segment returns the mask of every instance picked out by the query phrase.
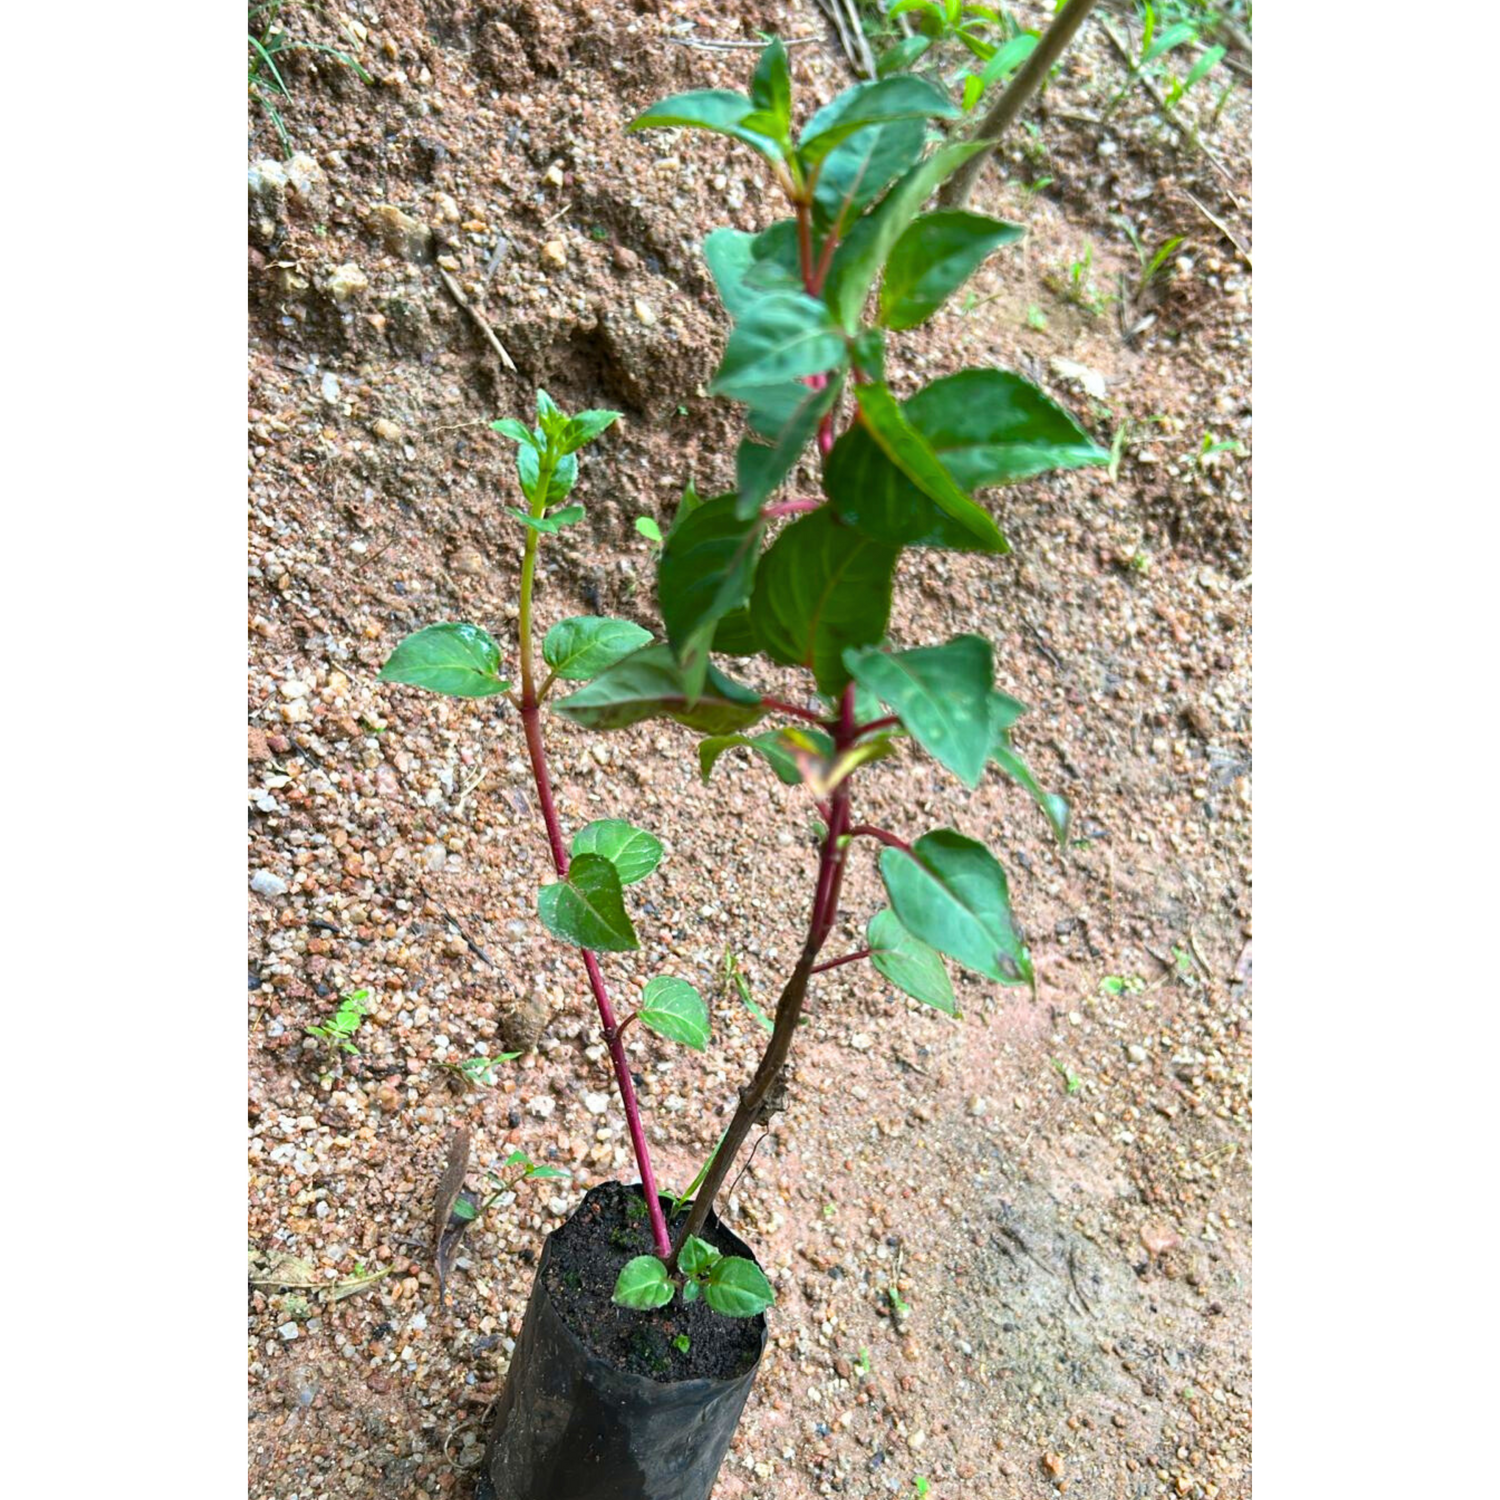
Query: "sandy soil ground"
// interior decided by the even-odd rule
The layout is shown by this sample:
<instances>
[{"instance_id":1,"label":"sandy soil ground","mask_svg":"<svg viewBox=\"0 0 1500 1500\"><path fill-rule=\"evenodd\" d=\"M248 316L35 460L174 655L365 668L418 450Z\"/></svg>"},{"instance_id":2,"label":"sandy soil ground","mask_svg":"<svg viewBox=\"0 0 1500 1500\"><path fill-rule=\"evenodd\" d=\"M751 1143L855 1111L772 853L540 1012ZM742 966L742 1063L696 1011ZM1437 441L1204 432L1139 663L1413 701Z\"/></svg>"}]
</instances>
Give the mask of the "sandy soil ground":
<instances>
[{"instance_id":1,"label":"sandy soil ground","mask_svg":"<svg viewBox=\"0 0 1500 1500\"><path fill-rule=\"evenodd\" d=\"M720 140L622 132L632 112L678 88L742 85L754 53L676 46L672 37L814 37L792 53L805 108L853 81L830 27L814 4L386 3L285 13L294 34L357 48L375 84L310 53L291 59L286 126L307 167L251 174L249 738L250 1471L255 1496L466 1496L542 1239L594 1181L629 1174L629 1154L580 965L533 921L534 890L550 873L513 709L453 703L373 680L387 653L412 628L460 617L512 632L519 544L500 507L517 501L508 450L487 422L527 412L539 383L567 407L614 405L626 414L582 471L589 519L553 544L538 593L542 621L597 610L655 624L651 551L633 518L669 515L690 474L706 494L732 474L735 412L702 394L726 331L696 245L718 223L757 228L769 217L752 158ZM1250 1494L1249 88L1242 76L1202 154L1181 143L1135 94L1105 127L1091 121L1123 75L1094 25L983 183L973 206L1025 222L1027 240L987 262L963 298L900 347L893 378L908 385L969 363L1008 365L1056 391L1119 456L1118 469L1044 479L994 497L1012 559L910 553L898 586L893 638L907 645L977 628L995 640L1002 685L1033 707L1016 735L1044 782L1073 799L1079 846L1062 855L1025 796L994 779L971 794L913 750L871 778L862 811L908 837L948 821L990 843L1007 867L1040 973L1039 998L960 979L960 1021L907 1004L861 964L819 978L787 1103L727 1206L778 1286L769 1352L716 1496L945 1496L1238 1497ZM606 966L622 994L670 963L711 997L716 1035L705 1063L644 1035L631 1043L658 1171L681 1188L710 1149L762 1035L722 972L729 947L768 1004L796 954L815 861L806 794L733 757L702 787L688 733L652 724L604 740L549 722L564 824L619 814L657 832L669 854L636 908L643 949ZM481 1169L517 1147L574 1175L534 1186L474 1231L440 1309L428 1241L447 1136L464 1121ZM362 987L373 1003L353 1056L336 1057L303 1030ZM879 878L855 865L829 954L859 946ZM444 1064L499 1050L505 1038L538 1043L485 1090L466 1089ZM1120 214L1149 245L1186 238L1145 293ZM442 281L445 269L519 367L511 374ZM274 130L252 111L250 160L281 159ZM1201 459L1205 434L1247 450Z\"/></svg>"}]
</instances>

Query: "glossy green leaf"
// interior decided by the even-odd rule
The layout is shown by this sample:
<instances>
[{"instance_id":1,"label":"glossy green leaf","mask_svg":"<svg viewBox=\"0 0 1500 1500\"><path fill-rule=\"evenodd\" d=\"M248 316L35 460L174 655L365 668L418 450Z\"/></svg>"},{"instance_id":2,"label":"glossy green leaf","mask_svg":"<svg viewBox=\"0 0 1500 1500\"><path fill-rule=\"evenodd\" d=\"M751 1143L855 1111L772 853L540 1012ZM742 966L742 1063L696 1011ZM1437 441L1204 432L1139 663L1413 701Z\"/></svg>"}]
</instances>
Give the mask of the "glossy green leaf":
<instances>
[{"instance_id":1,"label":"glossy green leaf","mask_svg":"<svg viewBox=\"0 0 1500 1500\"><path fill-rule=\"evenodd\" d=\"M651 641L651 634L634 622L599 615L565 618L550 628L543 641L542 653L544 660L559 679L570 681L587 681Z\"/></svg>"},{"instance_id":2,"label":"glossy green leaf","mask_svg":"<svg viewBox=\"0 0 1500 1500\"><path fill-rule=\"evenodd\" d=\"M757 388L794 380L812 374L842 369L847 359L845 338L824 304L802 293L769 293L758 298L745 311L730 335L721 363L709 388L710 392L749 401Z\"/></svg>"},{"instance_id":3,"label":"glossy green leaf","mask_svg":"<svg viewBox=\"0 0 1500 1500\"><path fill-rule=\"evenodd\" d=\"M566 880L543 886L538 894L538 913L544 925L555 937L587 949L598 951L632 951L640 945L624 907L621 878L611 862L599 854L585 853L572 860Z\"/></svg>"},{"instance_id":4,"label":"glossy green leaf","mask_svg":"<svg viewBox=\"0 0 1500 1500\"><path fill-rule=\"evenodd\" d=\"M568 454L558 458L550 474L545 503L549 506L558 503L567 497L576 483L578 474L578 460L576 454ZM541 456L536 448L521 446L516 453L517 469L523 493L532 505L536 506L539 491Z\"/></svg>"},{"instance_id":5,"label":"glossy green leaf","mask_svg":"<svg viewBox=\"0 0 1500 1500\"><path fill-rule=\"evenodd\" d=\"M748 609L743 607L731 611L720 620L715 628L711 649L715 653L744 657L755 656L760 649L751 624Z\"/></svg>"},{"instance_id":6,"label":"glossy green leaf","mask_svg":"<svg viewBox=\"0 0 1500 1500\"><path fill-rule=\"evenodd\" d=\"M738 518L736 496L730 495L706 501L670 530L657 570L657 594L664 624L691 700L696 698L706 679L711 647L719 619L749 600L765 524L756 513L746 520Z\"/></svg>"},{"instance_id":7,"label":"glossy green leaf","mask_svg":"<svg viewBox=\"0 0 1500 1500\"><path fill-rule=\"evenodd\" d=\"M1197 34L1195 26L1190 23L1182 22L1170 26L1145 48L1139 66L1145 66L1175 48L1195 39Z\"/></svg>"},{"instance_id":8,"label":"glossy green leaf","mask_svg":"<svg viewBox=\"0 0 1500 1500\"><path fill-rule=\"evenodd\" d=\"M872 540L845 526L825 507L793 521L764 554L757 573L750 609L752 625L764 651L776 662L811 668L821 692L836 696L850 679L842 657L847 648L873 644L885 635L898 550Z\"/></svg>"},{"instance_id":9,"label":"glossy green leaf","mask_svg":"<svg viewBox=\"0 0 1500 1500\"><path fill-rule=\"evenodd\" d=\"M655 519L647 516L638 516L635 521L634 526L637 533L659 547L663 544L663 537L659 526Z\"/></svg>"},{"instance_id":10,"label":"glossy green leaf","mask_svg":"<svg viewBox=\"0 0 1500 1500\"><path fill-rule=\"evenodd\" d=\"M679 1269L687 1275L697 1277L708 1271L723 1258L722 1253L697 1236L689 1236L684 1240L678 1261Z\"/></svg>"},{"instance_id":11,"label":"glossy green leaf","mask_svg":"<svg viewBox=\"0 0 1500 1500\"><path fill-rule=\"evenodd\" d=\"M696 988L686 981L675 977L662 975L654 978L646 985L637 1017L642 1024L667 1039L701 1051L706 1049L710 1036L710 1022L707 1007Z\"/></svg>"},{"instance_id":12,"label":"glossy green leaf","mask_svg":"<svg viewBox=\"0 0 1500 1500\"><path fill-rule=\"evenodd\" d=\"M820 237L833 232L841 239L864 207L875 199L897 176L910 169L921 156L926 140L927 128L922 120L897 120L857 133L833 149L825 159L814 188L813 225Z\"/></svg>"},{"instance_id":13,"label":"glossy green leaf","mask_svg":"<svg viewBox=\"0 0 1500 1500\"><path fill-rule=\"evenodd\" d=\"M801 387L803 393L770 447L748 439L741 442L736 454L736 513L747 518L755 515L791 472L812 440L824 415L834 406L843 390L843 377L836 377L819 390Z\"/></svg>"},{"instance_id":14,"label":"glossy green leaf","mask_svg":"<svg viewBox=\"0 0 1500 1500\"><path fill-rule=\"evenodd\" d=\"M618 411L603 409L590 409L569 418L559 440L559 447L562 453L571 454L593 441L622 415Z\"/></svg>"},{"instance_id":15,"label":"glossy green leaf","mask_svg":"<svg viewBox=\"0 0 1500 1500\"><path fill-rule=\"evenodd\" d=\"M821 731L800 729L794 730L774 730L751 736L740 734L716 736L701 741L698 748L701 777L707 783L719 757L729 749L743 747L761 756L783 784L798 785L805 779L797 756L800 748L807 754L806 746L824 759L831 760L835 747L831 737Z\"/></svg>"},{"instance_id":16,"label":"glossy green leaf","mask_svg":"<svg viewBox=\"0 0 1500 1500\"><path fill-rule=\"evenodd\" d=\"M802 290L794 223L786 219L756 235L729 228L716 229L705 238L702 249L726 311L737 321L747 309L769 292L797 293ZM782 226L791 229L790 236Z\"/></svg>"},{"instance_id":17,"label":"glossy green leaf","mask_svg":"<svg viewBox=\"0 0 1500 1500\"><path fill-rule=\"evenodd\" d=\"M1021 65L1036 47L1039 38L1034 34L1023 32L1006 42L992 53L978 76L980 91L994 83L1007 77Z\"/></svg>"},{"instance_id":18,"label":"glossy green leaf","mask_svg":"<svg viewBox=\"0 0 1500 1500\"><path fill-rule=\"evenodd\" d=\"M869 948L871 961L876 970L900 991L918 1001L951 1015L958 1015L957 1003L951 981L938 950L909 933L891 909L883 908L871 918L866 931L866 944Z\"/></svg>"},{"instance_id":19,"label":"glossy green leaf","mask_svg":"<svg viewBox=\"0 0 1500 1500\"><path fill-rule=\"evenodd\" d=\"M656 127L692 127L730 136L745 143L773 162L781 160L783 152L777 141L746 126L746 118L756 112L755 106L748 97L729 90L700 90L674 95L655 104L631 121L627 128L632 131Z\"/></svg>"},{"instance_id":20,"label":"glossy green leaf","mask_svg":"<svg viewBox=\"0 0 1500 1500\"><path fill-rule=\"evenodd\" d=\"M564 527L575 523L584 517L585 509L580 503L560 508L548 516L536 517L516 507L504 506L507 513L526 527L539 533L549 535L554 534Z\"/></svg>"},{"instance_id":21,"label":"glossy green leaf","mask_svg":"<svg viewBox=\"0 0 1500 1500\"><path fill-rule=\"evenodd\" d=\"M672 1300L675 1288L662 1261L652 1255L641 1255L630 1260L620 1271L612 1297L614 1304L639 1310L649 1310L664 1306Z\"/></svg>"},{"instance_id":22,"label":"glossy green leaf","mask_svg":"<svg viewBox=\"0 0 1500 1500\"><path fill-rule=\"evenodd\" d=\"M499 419L490 424L492 429L520 444L534 448L538 446L538 440L529 428L523 423L515 419Z\"/></svg>"},{"instance_id":23,"label":"glossy green leaf","mask_svg":"<svg viewBox=\"0 0 1500 1500\"><path fill-rule=\"evenodd\" d=\"M870 213L856 222L833 256L823 295L838 322L851 334L857 331L866 299L897 240L934 190L966 160L989 147L983 141L969 141L945 145L902 175Z\"/></svg>"},{"instance_id":24,"label":"glossy green leaf","mask_svg":"<svg viewBox=\"0 0 1500 1500\"><path fill-rule=\"evenodd\" d=\"M669 644L657 643L627 657L577 691L555 703L555 710L564 717L587 728L620 728L649 719L665 717L707 734L736 732L758 721L767 711L757 694L725 676L710 664L701 693L693 701Z\"/></svg>"},{"instance_id":25,"label":"glossy green leaf","mask_svg":"<svg viewBox=\"0 0 1500 1500\"><path fill-rule=\"evenodd\" d=\"M766 132L780 139L788 137L791 120L791 83L786 49L780 39L776 37L761 52L752 77L750 89L751 103L759 114L769 117L768 122L774 121L778 127Z\"/></svg>"},{"instance_id":26,"label":"glossy green leaf","mask_svg":"<svg viewBox=\"0 0 1500 1500\"><path fill-rule=\"evenodd\" d=\"M481 627L460 622L432 625L407 637L397 646L379 673L379 680L414 685L449 696L473 698L491 696L507 691L510 684L499 676L500 654L498 645Z\"/></svg>"},{"instance_id":27,"label":"glossy green leaf","mask_svg":"<svg viewBox=\"0 0 1500 1500\"><path fill-rule=\"evenodd\" d=\"M821 163L840 143L862 131L894 121L957 117L960 112L944 92L924 79L907 74L856 84L828 103L810 119L799 137L797 153L806 171Z\"/></svg>"},{"instance_id":28,"label":"glossy green leaf","mask_svg":"<svg viewBox=\"0 0 1500 1500\"><path fill-rule=\"evenodd\" d=\"M932 45L934 39L918 33L894 43L882 52L877 60L877 76L882 77L909 69Z\"/></svg>"},{"instance_id":29,"label":"glossy green leaf","mask_svg":"<svg viewBox=\"0 0 1500 1500\"><path fill-rule=\"evenodd\" d=\"M887 459L925 496L970 535L979 550L995 553L1009 553L1010 545L990 515L970 498L920 431L910 423L884 383L869 383L856 388L864 428ZM825 483L834 483L825 469Z\"/></svg>"},{"instance_id":30,"label":"glossy green leaf","mask_svg":"<svg viewBox=\"0 0 1500 1500\"><path fill-rule=\"evenodd\" d=\"M968 370L932 383L900 405L902 414L964 491L1009 482L1054 469L1108 463L1109 454L1095 445L1065 410L1020 376L1001 370ZM877 541L970 550L979 544L973 532L946 513L886 457L871 431L858 423L838 439L825 467L824 482L837 513Z\"/></svg>"},{"instance_id":31,"label":"glossy green leaf","mask_svg":"<svg viewBox=\"0 0 1500 1500\"><path fill-rule=\"evenodd\" d=\"M745 1257L727 1256L716 1262L709 1271L703 1290L704 1299L714 1311L729 1317L751 1317L760 1313L774 1301L774 1292L765 1276L754 1262Z\"/></svg>"},{"instance_id":32,"label":"glossy green leaf","mask_svg":"<svg viewBox=\"0 0 1500 1500\"><path fill-rule=\"evenodd\" d=\"M682 1299L685 1305L697 1301L701 1293L699 1283L692 1279L687 1279L684 1283L682 1289Z\"/></svg>"},{"instance_id":33,"label":"glossy green leaf","mask_svg":"<svg viewBox=\"0 0 1500 1500\"><path fill-rule=\"evenodd\" d=\"M587 853L601 856L614 865L622 886L632 884L650 875L658 866L663 855L663 845L654 835L623 820L605 819L592 821L573 836L571 851L574 856Z\"/></svg>"},{"instance_id":34,"label":"glossy green leaf","mask_svg":"<svg viewBox=\"0 0 1500 1500\"><path fill-rule=\"evenodd\" d=\"M991 644L977 636L965 633L940 646L893 652L874 650L846 653L846 663L856 682L871 691L899 717L903 725L930 754L973 788L979 785L993 745L990 696L994 680Z\"/></svg>"},{"instance_id":35,"label":"glossy green leaf","mask_svg":"<svg viewBox=\"0 0 1500 1500\"><path fill-rule=\"evenodd\" d=\"M917 216L897 241L887 263L879 297L880 321L892 329L908 329L924 322L969 277L993 250L1023 238L1023 227L966 211L940 211Z\"/></svg>"},{"instance_id":36,"label":"glossy green leaf","mask_svg":"<svg viewBox=\"0 0 1500 1500\"><path fill-rule=\"evenodd\" d=\"M880 869L891 905L903 926L916 937L980 974L1007 984L1034 983L1031 960L1012 919L1006 875L992 854L980 843L945 828L931 832L916 841L910 854L890 846L881 852Z\"/></svg>"}]
</instances>

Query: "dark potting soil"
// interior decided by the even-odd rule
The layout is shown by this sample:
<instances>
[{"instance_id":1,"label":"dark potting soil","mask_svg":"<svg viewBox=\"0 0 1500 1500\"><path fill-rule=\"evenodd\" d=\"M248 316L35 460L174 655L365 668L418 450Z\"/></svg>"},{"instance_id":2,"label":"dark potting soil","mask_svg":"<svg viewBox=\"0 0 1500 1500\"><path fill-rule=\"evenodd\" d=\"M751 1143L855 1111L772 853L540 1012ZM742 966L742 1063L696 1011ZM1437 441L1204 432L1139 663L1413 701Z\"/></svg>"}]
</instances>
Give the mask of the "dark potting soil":
<instances>
[{"instance_id":1,"label":"dark potting soil","mask_svg":"<svg viewBox=\"0 0 1500 1500\"><path fill-rule=\"evenodd\" d=\"M591 1192L572 1218L554 1234L546 1284L556 1308L566 1325L588 1348L618 1368L662 1382L699 1378L723 1379L738 1376L753 1365L761 1347L760 1318L729 1318L711 1310L703 1299L684 1305L680 1292L664 1307L643 1312L615 1305L611 1298L621 1267L634 1256L655 1253L640 1187L607 1182ZM709 1225L701 1237L725 1254L740 1253L720 1226ZM685 1353L672 1342L684 1334L689 1342ZM675 1232L685 1213L668 1226Z\"/></svg>"}]
</instances>

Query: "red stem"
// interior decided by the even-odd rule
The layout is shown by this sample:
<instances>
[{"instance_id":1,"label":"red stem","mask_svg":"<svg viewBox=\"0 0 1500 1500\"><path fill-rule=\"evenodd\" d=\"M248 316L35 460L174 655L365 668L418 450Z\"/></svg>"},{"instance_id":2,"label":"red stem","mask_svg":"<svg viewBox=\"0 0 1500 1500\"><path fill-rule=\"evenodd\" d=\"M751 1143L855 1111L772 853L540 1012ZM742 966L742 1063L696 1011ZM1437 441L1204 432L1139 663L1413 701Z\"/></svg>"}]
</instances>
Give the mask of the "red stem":
<instances>
[{"instance_id":1,"label":"red stem","mask_svg":"<svg viewBox=\"0 0 1500 1500\"><path fill-rule=\"evenodd\" d=\"M784 713L822 726L826 721L817 713L789 702L768 696L763 696L761 701L777 712Z\"/></svg>"},{"instance_id":2,"label":"red stem","mask_svg":"<svg viewBox=\"0 0 1500 1500\"><path fill-rule=\"evenodd\" d=\"M766 519L806 513L821 508L823 501L815 499L798 499L768 504L762 508L761 516Z\"/></svg>"},{"instance_id":3,"label":"red stem","mask_svg":"<svg viewBox=\"0 0 1500 1500\"><path fill-rule=\"evenodd\" d=\"M814 974L826 971L869 957L872 950L866 947L834 959L815 964L810 972Z\"/></svg>"},{"instance_id":4,"label":"red stem","mask_svg":"<svg viewBox=\"0 0 1500 1500\"><path fill-rule=\"evenodd\" d=\"M857 727L856 733L862 736L881 729L898 725L901 721L898 715L889 715L868 722Z\"/></svg>"},{"instance_id":5,"label":"red stem","mask_svg":"<svg viewBox=\"0 0 1500 1500\"><path fill-rule=\"evenodd\" d=\"M861 836L871 837L888 846L899 849L909 854L912 852L910 844L885 830L874 825L861 824L850 828L846 831L850 837Z\"/></svg>"},{"instance_id":6,"label":"red stem","mask_svg":"<svg viewBox=\"0 0 1500 1500\"><path fill-rule=\"evenodd\" d=\"M665 1260L671 1254L671 1242L661 1207L624 1043L596 956L585 948L582 954L599 1015L603 1036L609 1049L645 1199L651 1230L658 1254ZM537 703L523 704L521 713L531 766L558 879L566 879L569 861L553 797Z\"/></svg>"}]
</instances>

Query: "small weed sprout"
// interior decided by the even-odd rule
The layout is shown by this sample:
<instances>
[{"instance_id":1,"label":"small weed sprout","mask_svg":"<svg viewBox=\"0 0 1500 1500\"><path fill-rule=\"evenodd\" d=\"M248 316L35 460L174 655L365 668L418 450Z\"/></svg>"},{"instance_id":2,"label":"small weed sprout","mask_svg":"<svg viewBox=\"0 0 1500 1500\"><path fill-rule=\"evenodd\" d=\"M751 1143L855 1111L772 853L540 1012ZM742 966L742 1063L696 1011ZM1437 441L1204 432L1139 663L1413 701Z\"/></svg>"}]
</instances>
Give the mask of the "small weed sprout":
<instances>
[{"instance_id":1,"label":"small weed sprout","mask_svg":"<svg viewBox=\"0 0 1500 1500\"><path fill-rule=\"evenodd\" d=\"M264 0L248 7L248 84L251 97L257 100L270 118L288 158L293 154L291 141L276 100L290 99L291 95L276 60L288 53L301 51L326 54L351 69L367 84L374 83L371 75L348 53L328 45L291 39L279 18L289 0Z\"/></svg>"},{"instance_id":2,"label":"small weed sprout","mask_svg":"<svg viewBox=\"0 0 1500 1500\"><path fill-rule=\"evenodd\" d=\"M337 1010L324 1022L307 1026L306 1033L320 1038L332 1049L359 1056L359 1050L353 1039L362 1021L370 1013L369 990L362 989L342 997Z\"/></svg>"}]
</instances>

